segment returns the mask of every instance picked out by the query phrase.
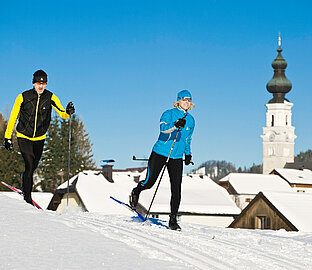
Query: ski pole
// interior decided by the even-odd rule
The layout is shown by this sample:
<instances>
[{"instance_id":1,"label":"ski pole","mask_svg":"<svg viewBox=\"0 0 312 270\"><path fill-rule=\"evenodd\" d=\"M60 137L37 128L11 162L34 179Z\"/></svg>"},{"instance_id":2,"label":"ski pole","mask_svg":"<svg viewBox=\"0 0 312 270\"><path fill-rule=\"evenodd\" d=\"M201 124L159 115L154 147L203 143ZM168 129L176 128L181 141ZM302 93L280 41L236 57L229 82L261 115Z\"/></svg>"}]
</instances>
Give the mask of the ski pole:
<instances>
[{"instance_id":1,"label":"ski pole","mask_svg":"<svg viewBox=\"0 0 312 270\"><path fill-rule=\"evenodd\" d=\"M145 218L144 222L146 221L150 213L150 210L154 200L159 187L165 170L167 166L172 152L177 139L179 133L181 129L179 127L178 130L176 134L175 138L172 145L168 156L162 171L162 173L157 186L155 191L151 202ZM186 112L183 118L184 119L186 118L187 114L187 112Z\"/></svg>"},{"instance_id":2,"label":"ski pole","mask_svg":"<svg viewBox=\"0 0 312 270\"><path fill-rule=\"evenodd\" d=\"M70 165L71 143L71 115L70 113L69 124L69 138L68 155L68 175L67 192L67 206L68 208L69 198L69 187L70 171Z\"/></svg>"}]
</instances>

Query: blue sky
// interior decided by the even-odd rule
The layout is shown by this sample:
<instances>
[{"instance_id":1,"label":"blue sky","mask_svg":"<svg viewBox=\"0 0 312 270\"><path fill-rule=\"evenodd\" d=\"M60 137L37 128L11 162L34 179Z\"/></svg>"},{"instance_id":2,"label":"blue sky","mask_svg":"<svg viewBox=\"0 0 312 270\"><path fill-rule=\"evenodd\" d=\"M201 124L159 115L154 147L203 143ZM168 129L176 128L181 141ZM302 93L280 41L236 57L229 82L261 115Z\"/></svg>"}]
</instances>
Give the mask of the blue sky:
<instances>
[{"instance_id":1,"label":"blue sky","mask_svg":"<svg viewBox=\"0 0 312 270\"><path fill-rule=\"evenodd\" d=\"M141 164L132 161L132 155L148 157L159 133L159 118L164 110L171 108L179 90L190 89L196 108L191 111L197 123L192 144L193 159L196 165L210 159L230 161L239 167L262 163L262 128L265 124L266 103L272 98L265 85L273 76L272 62L276 56L278 32L282 35L282 53L288 64L286 75L293 85L292 91L285 96L293 103L293 124L296 129L295 154L312 148L311 106L312 94L311 88L312 60L312 21L310 1L113 1L25 1L2 1L0 12L0 69L1 89L0 109L7 117L17 95L23 91L31 88L32 73L38 69L44 69L48 74L48 89L58 96L64 106L71 100L75 103L77 113L83 121L92 141L95 160L100 164L100 159L116 159L115 168L133 167Z\"/></svg>"}]
</instances>

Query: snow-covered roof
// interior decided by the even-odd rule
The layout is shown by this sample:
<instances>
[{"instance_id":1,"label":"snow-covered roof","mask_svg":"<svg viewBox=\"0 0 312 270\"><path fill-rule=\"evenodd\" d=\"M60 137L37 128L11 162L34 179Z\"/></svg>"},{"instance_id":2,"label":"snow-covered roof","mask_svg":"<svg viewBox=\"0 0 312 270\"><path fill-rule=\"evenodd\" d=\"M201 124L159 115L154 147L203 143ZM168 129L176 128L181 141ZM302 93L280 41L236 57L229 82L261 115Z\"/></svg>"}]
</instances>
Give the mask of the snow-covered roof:
<instances>
[{"instance_id":1,"label":"snow-covered roof","mask_svg":"<svg viewBox=\"0 0 312 270\"><path fill-rule=\"evenodd\" d=\"M96 171L83 171L69 180L70 185L77 178L76 189L79 195L88 211L93 212L102 212L106 214L120 214L133 215L130 211L118 204L109 197L112 196L119 200L124 202L128 202L130 193L132 189L133 183L133 176L139 174L135 172L123 172L113 173L114 183L107 181L104 176L100 173ZM67 188L67 181L57 188L62 189Z\"/></svg>"},{"instance_id":2,"label":"snow-covered roof","mask_svg":"<svg viewBox=\"0 0 312 270\"><path fill-rule=\"evenodd\" d=\"M219 182L226 182L228 181L238 194L257 194L262 191L293 191L289 184L279 176L275 175L251 174L253 173L230 173L230 174L221 179Z\"/></svg>"},{"instance_id":3,"label":"snow-covered roof","mask_svg":"<svg viewBox=\"0 0 312 270\"><path fill-rule=\"evenodd\" d=\"M275 171L279 174L291 184L308 184L312 185L312 171L307 169L301 170L293 169L289 169L284 168L280 169L275 169Z\"/></svg>"},{"instance_id":4,"label":"snow-covered roof","mask_svg":"<svg viewBox=\"0 0 312 270\"><path fill-rule=\"evenodd\" d=\"M183 175L182 184L182 196L179 211L181 212L185 212L201 214L228 214L237 215L242 211L238 208L225 189L218 185L207 176L200 177L199 175L194 174L190 175ZM170 200L171 196L169 175L166 170L160 185L150 212L161 212L170 213ZM139 202L147 208L148 208L156 188L158 181L150 190L146 190L141 193Z\"/></svg>"},{"instance_id":5,"label":"snow-covered roof","mask_svg":"<svg viewBox=\"0 0 312 270\"><path fill-rule=\"evenodd\" d=\"M263 192L264 196L299 230L300 231L312 232L312 216L310 213L310 209L312 209L312 194L308 193L286 192Z\"/></svg>"},{"instance_id":6,"label":"snow-covered roof","mask_svg":"<svg viewBox=\"0 0 312 270\"><path fill-rule=\"evenodd\" d=\"M78 178L76 186L77 191L88 211L95 212L102 212L108 214L132 214L130 211L124 208L108 197L112 196L121 201L125 202L129 202L129 196L133 188L138 184L134 182L134 176L140 176L140 180L145 179L146 171L141 173L135 172L113 172L113 177L114 183L108 182L102 175L94 171L84 171L75 176L70 179L70 184ZM197 175L190 175L192 176L183 175L182 188L182 199L179 211L184 212L189 212L207 214L224 214L237 215L241 212L229 195L224 189L212 181L209 177L205 176L201 178ZM171 195L169 178L167 170L166 170L151 210L153 212L163 212L170 213L170 199ZM143 191L139 201L147 210L149 206L158 182L157 181L152 189ZM62 189L67 187L67 181L57 188Z\"/></svg>"},{"instance_id":7,"label":"snow-covered roof","mask_svg":"<svg viewBox=\"0 0 312 270\"><path fill-rule=\"evenodd\" d=\"M53 193L45 192L32 192L32 198L42 209L46 209L48 206L53 196ZM23 197L17 193L16 192L12 192L8 191L10 192L0 192L3 194L9 197L20 200L23 200Z\"/></svg>"}]
</instances>

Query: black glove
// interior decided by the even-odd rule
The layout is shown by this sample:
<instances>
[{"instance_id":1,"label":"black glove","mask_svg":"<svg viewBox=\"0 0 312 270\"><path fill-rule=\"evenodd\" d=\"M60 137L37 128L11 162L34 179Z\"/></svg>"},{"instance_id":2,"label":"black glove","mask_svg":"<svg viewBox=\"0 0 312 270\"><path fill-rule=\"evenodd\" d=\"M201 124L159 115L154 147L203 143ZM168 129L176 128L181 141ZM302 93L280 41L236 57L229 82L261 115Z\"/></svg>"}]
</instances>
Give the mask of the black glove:
<instances>
[{"instance_id":1,"label":"black glove","mask_svg":"<svg viewBox=\"0 0 312 270\"><path fill-rule=\"evenodd\" d=\"M13 151L13 144L11 139L9 139L5 138L5 140L4 145L7 150L12 151Z\"/></svg>"},{"instance_id":2,"label":"black glove","mask_svg":"<svg viewBox=\"0 0 312 270\"><path fill-rule=\"evenodd\" d=\"M181 118L177 120L174 122L175 127L182 129L183 129L186 123L186 120L183 118Z\"/></svg>"},{"instance_id":3,"label":"black glove","mask_svg":"<svg viewBox=\"0 0 312 270\"><path fill-rule=\"evenodd\" d=\"M70 115L71 115L75 113L75 109L74 104L70 101L67 105L66 109L66 113Z\"/></svg>"},{"instance_id":4,"label":"black glove","mask_svg":"<svg viewBox=\"0 0 312 270\"><path fill-rule=\"evenodd\" d=\"M189 165L192 161L192 155L185 155L185 165Z\"/></svg>"}]
</instances>

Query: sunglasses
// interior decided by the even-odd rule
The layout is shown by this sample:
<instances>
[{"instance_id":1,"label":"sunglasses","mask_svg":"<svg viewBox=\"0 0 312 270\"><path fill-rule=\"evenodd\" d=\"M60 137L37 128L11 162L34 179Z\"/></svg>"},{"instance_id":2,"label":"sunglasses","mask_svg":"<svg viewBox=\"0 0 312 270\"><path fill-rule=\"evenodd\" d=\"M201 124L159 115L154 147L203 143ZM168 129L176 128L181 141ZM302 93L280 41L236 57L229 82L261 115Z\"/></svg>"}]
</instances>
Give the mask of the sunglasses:
<instances>
[{"instance_id":1,"label":"sunglasses","mask_svg":"<svg viewBox=\"0 0 312 270\"><path fill-rule=\"evenodd\" d=\"M184 97L180 99L183 101L193 102L192 101L192 99L190 98Z\"/></svg>"},{"instance_id":2,"label":"sunglasses","mask_svg":"<svg viewBox=\"0 0 312 270\"><path fill-rule=\"evenodd\" d=\"M41 84L45 86L46 85L48 84L46 83L35 82L35 84L39 86L40 84L41 86Z\"/></svg>"}]
</instances>

